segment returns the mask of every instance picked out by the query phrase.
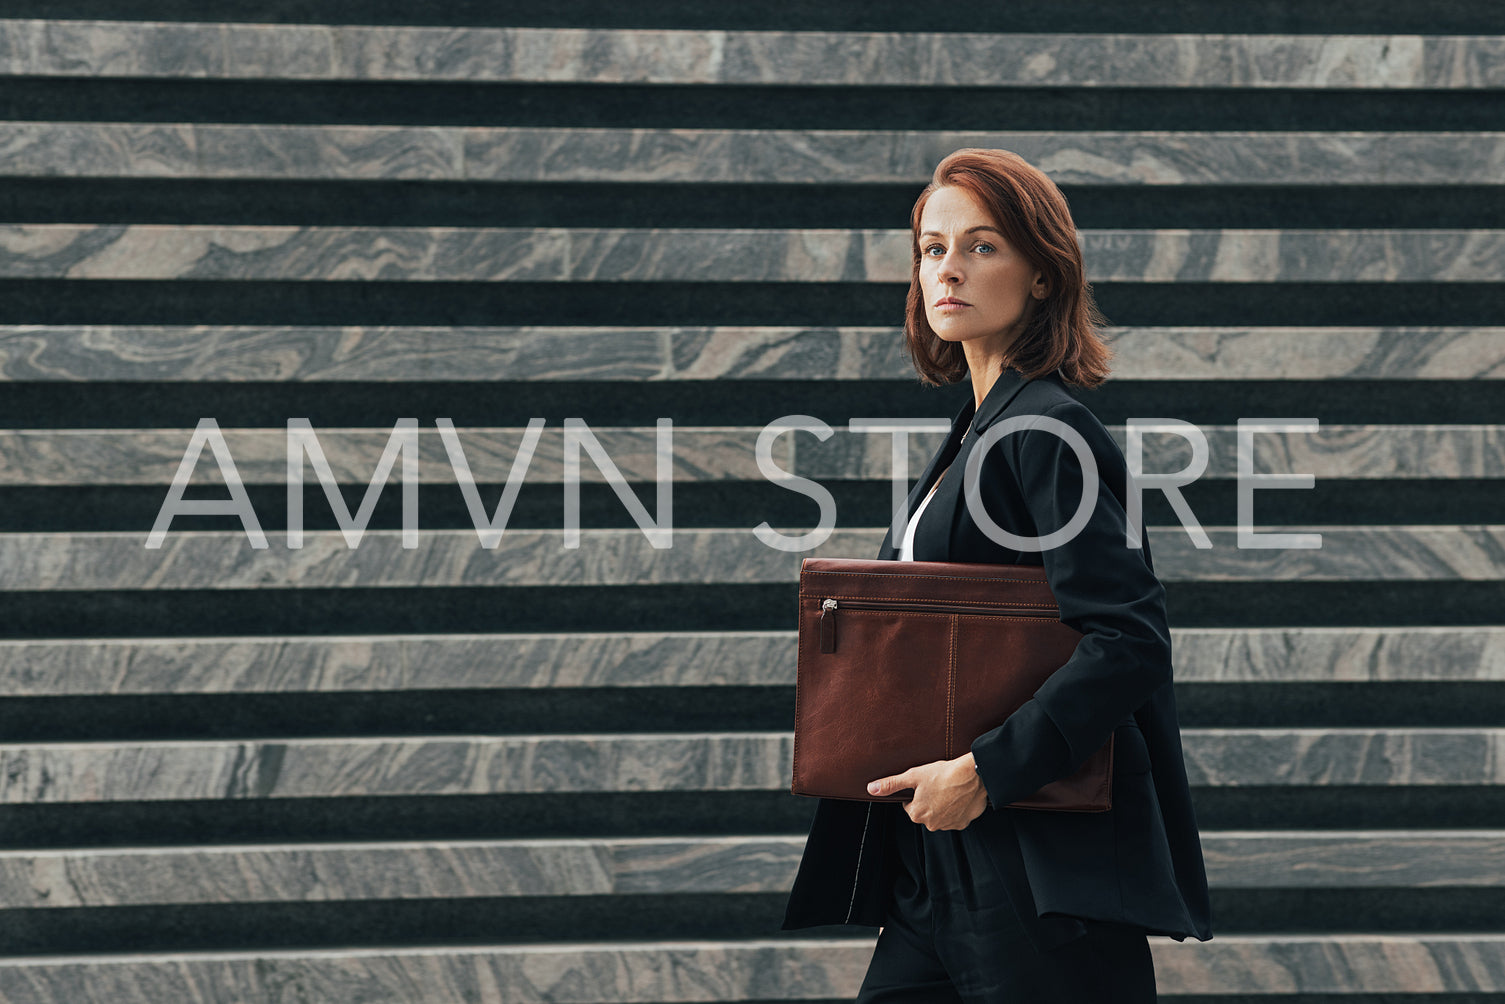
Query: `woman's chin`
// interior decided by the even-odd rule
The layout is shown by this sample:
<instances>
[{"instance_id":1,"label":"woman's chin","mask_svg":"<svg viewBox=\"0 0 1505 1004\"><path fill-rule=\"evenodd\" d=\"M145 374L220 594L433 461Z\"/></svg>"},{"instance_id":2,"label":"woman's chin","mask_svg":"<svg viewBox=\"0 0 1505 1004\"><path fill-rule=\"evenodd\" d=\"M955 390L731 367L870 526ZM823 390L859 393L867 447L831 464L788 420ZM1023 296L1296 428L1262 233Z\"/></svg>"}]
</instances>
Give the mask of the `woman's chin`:
<instances>
[{"instance_id":1,"label":"woman's chin","mask_svg":"<svg viewBox=\"0 0 1505 1004\"><path fill-rule=\"evenodd\" d=\"M987 337L987 332L955 329L950 331L938 329L934 329L939 338L945 341L959 344Z\"/></svg>"}]
</instances>

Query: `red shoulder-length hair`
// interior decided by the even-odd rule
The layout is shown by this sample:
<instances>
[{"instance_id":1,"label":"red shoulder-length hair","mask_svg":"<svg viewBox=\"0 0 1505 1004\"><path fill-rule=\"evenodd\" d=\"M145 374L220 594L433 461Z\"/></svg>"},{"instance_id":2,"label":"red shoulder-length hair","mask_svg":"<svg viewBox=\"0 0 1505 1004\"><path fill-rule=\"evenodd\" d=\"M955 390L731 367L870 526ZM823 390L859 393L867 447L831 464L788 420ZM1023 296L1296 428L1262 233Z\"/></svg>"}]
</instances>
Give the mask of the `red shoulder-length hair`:
<instances>
[{"instance_id":1,"label":"red shoulder-length hair","mask_svg":"<svg viewBox=\"0 0 1505 1004\"><path fill-rule=\"evenodd\" d=\"M1016 154L1003 150L963 147L942 160L912 209L912 280L907 299L905 331L908 350L923 382L930 385L954 384L969 374L962 344L941 339L929 325L920 280L920 232L923 209L931 194L944 185L963 188L988 210L1011 246L1041 271L1048 290L1044 300L1032 301L1031 314L1010 352L1008 363L1029 379L1060 369L1065 383L1087 388L1098 387L1107 377L1112 353L1097 329L1107 322L1096 306L1085 272L1075 226L1064 195L1050 178Z\"/></svg>"}]
</instances>

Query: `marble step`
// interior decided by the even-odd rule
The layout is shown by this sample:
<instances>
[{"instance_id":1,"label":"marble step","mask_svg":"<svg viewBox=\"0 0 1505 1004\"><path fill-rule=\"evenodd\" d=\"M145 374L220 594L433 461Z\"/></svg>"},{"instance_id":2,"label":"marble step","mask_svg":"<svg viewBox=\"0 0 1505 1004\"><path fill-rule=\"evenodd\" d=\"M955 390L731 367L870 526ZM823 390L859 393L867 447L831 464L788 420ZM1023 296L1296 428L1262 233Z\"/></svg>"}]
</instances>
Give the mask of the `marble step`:
<instances>
[{"instance_id":1,"label":"marble step","mask_svg":"<svg viewBox=\"0 0 1505 1004\"><path fill-rule=\"evenodd\" d=\"M66 742L0 745L0 805L380 796L689 791L788 791L792 769L793 732L721 732L526 736L482 735L219 741ZM1182 739L1188 779L1193 786L1207 788L1369 786L1388 788L1505 784L1505 728L1183 728Z\"/></svg>"},{"instance_id":2,"label":"marble step","mask_svg":"<svg viewBox=\"0 0 1505 1004\"><path fill-rule=\"evenodd\" d=\"M547 529L486 531L495 544L486 557L478 531L416 529L407 548L402 530L303 531L300 546L290 546L288 531L174 531L165 525L160 532L60 532L0 534L0 591L282 589L435 586L495 587L528 585L797 584L803 557L869 557L879 552L887 528L834 530L820 544L803 551L776 549L747 529L579 529L573 546L570 531ZM1190 533L1178 526L1147 526L1157 576L1163 581L1226 582L1350 581L1499 581L1505 577L1505 525L1415 526L1256 526L1255 546L1241 547L1237 527L1202 526L1208 548L1197 548ZM778 527L788 546L797 547L810 527Z\"/></svg>"},{"instance_id":3,"label":"marble step","mask_svg":"<svg viewBox=\"0 0 1505 1004\"><path fill-rule=\"evenodd\" d=\"M1367 424L1320 423L1311 431L1276 427L1279 422L1300 422L1298 418L1257 420L1250 438L1253 472L1362 480L1505 479L1505 425ZM195 429L0 429L0 486L172 485L186 456L192 457ZM907 430L905 485L920 475L929 456L944 443L951 417L886 419L866 413L851 422L887 422L881 432L862 432L834 422L824 442L813 433L782 432L768 445L769 458L782 470L817 480L890 480L895 469L892 457L897 431ZM763 429L753 426L681 426L669 420L670 480L676 483L765 480L756 455ZM1176 429L1194 425L1208 444L1207 464L1198 481L1236 480L1240 426L1141 416L1145 423L1162 422L1169 430L1142 429L1143 469L1148 472L1189 470L1192 460L1192 442ZM287 484L289 439L285 428L226 428L218 430L233 460L235 475L245 484ZM394 435L394 429L314 428L332 477L341 484L368 485ZM526 427L458 427L454 431L471 478L486 485L507 483L530 432ZM657 482L659 430L641 426L590 426L588 430L626 481ZM530 484L561 484L566 480L565 431L559 418L535 420L537 432L526 466L514 475ZM421 484L455 484L457 468L437 424L417 426L418 477ZM189 485L224 485L226 473L206 450L192 469ZM579 473L580 482L598 484L609 478L581 447ZM1121 450L1128 448L1126 425L1106 426ZM316 483L316 469L305 460L304 484Z\"/></svg>"},{"instance_id":4,"label":"marble step","mask_svg":"<svg viewBox=\"0 0 1505 1004\"><path fill-rule=\"evenodd\" d=\"M312 636L126 639L0 640L0 693L10 698L105 695L280 694L462 689L545 689L667 687L792 687L796 678L796 632L795 631L594 632L454 635ZM1183 684L1505 683L1505 626L1421 627L1171 628L1174 680Z\"/></svg>"},{"instance_id":5,"label":"marble step","mask_svg":"<svg viewBox=\"0 0 1505 1004\"><path fill-rule=\"evenodd\" d=\"M0 381L409 381L415 376L434 381L912 380L915 374L899 327L677 326L524 326L468 327L56 325L0 325ZM1386 380L1505 379L1505 326L1186 327L1106 326L1101 333L1115 353L1114 374L1119 380Z\"/></svg>"},{"instance_id":6,"label":"marble step","mask_svg":"<svg viewBox=\"0 0 1505 1004\"><path fill-rule=\"evenodd\" d=\"M797 872L805 836L736 836L725 837L416 841L0 851L0 911L54 908L435 898L787 893ZM1211 889L1491 888L1505 886L1505 830L1205 831L1200 838Z\"/></svg>"},{"instance_id":7,"label":"marble step","mask_svg":"<svg viewBox=\"0 0 1505 1004\"><path fill-rule=\"evenodd\" d=\"M579 129L562 127L327 126L0 121L0 177L86 177L413 180L488 182L656 182L879 184L925 185L939 160L960 147L1007 148L1042 168L1060 185L1482 185L1501 185L1505 131L1410 132L1208 131L935 131L707 129Z\"/></svg>"},{"instance_id":8,"label":"marble step","mask_svg":"<svg viewBox=\"0 0 1505 1004\"><path fill-rule=\"evenodd\" d=\"M0 226L0 278L358 281L579 282L910 282L911 240L909 230L835 229L404 227L118 224L4 224ZM1087 273L1095 282L1354 282L1497 282L1505 280L1505 229L1090 229L1077 232Z\"/></svg>"},{"instance_id":9,"label":"marble step","mask_svg":"<svg viewBox=\"0 0 1505 1004\"><path fill-rule=\"evenodd\" d=\"M300 1004L345 1004L357 1000L396 1000L422 986L425 1004L704 1004L723 1001L830 1001L854 996L871 957L875 935L857 938L786 937L757 940L546 944L20 957L0 958L0 1003L67 1002L71 1004L236 1004L249 1000L281 1000L295 986ZM1150 937L1158 993L1170 997L1191 995L1390 994L1466 994L1505 993L1505 934L1356 934L1216 935L1207 942ZM1427 1004L1447 1004L1452 998L1433 996Z\"/></svg>"},{"instance_id":10,"label":"marble step","mask_svg":"<svg viewBox=\"0 0 1505 1004\"><path fill-rule=\"evenodd\" d=\"M1505 45L1498 36L1154 34L1019 34L955 33L438 27L0 19L0 75L133 78L525 82L633 84L920 86L1300 88L1382 90L1505 88Z\"/></svg>"}]
</instances>

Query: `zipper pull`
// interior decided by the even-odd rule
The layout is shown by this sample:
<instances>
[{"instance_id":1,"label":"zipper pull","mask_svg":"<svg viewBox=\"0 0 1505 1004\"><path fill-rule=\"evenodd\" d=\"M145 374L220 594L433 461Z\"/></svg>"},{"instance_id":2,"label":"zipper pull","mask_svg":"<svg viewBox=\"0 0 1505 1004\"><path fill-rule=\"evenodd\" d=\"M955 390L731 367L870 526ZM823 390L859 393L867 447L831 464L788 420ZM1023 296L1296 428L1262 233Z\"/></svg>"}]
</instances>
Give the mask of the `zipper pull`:
<instances>
[{"instance_id":1,"label":"zipper pull","mask_svg":"<svg viewBox=\"0 0 1505 1004\"><path fill-rule=\"evenodd\" d=\"M820 621L820 652L825 653L833 653L836 649L836 611L838 604L836 599L828 598L823 600Z\"/></svg>"}]
</instances>

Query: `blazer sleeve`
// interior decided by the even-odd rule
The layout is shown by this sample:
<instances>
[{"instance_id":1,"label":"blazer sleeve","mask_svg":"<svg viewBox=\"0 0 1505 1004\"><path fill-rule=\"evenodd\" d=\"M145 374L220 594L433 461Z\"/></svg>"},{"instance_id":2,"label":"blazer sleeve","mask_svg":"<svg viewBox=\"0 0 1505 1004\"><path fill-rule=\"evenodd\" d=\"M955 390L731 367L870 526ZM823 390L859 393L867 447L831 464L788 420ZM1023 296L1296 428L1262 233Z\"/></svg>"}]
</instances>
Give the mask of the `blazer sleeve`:
<instances>
[{"instance_id":1,"label":"blazer sleeve","mask_svg":"<svg viewBox=\"0 0 1505 1004\"><path fill-rule=\"evenodd\" d=\"M974 740L970 747L991 804L998 807L1030 796L1046 784L1073 772L1106 741L1115 727L1171 678L1171 644L1165 607L1165 593L1145 549L1126 546L1126 461L1110 433L1086 406L1074 400L1048 408L1044 414L1068 424L1085 438L1097 465L1098 485L1089 522L1073 539L1039 553L1063 622L1083 634L1072 656L1004 723ZM1003 455L1012 460L1034 529L1013 531L1043 536L1068 524L1082 502L1084 467L1070 443L1046 429L1032 428L1005 437Z\"/></svg>"}]
</instances>

